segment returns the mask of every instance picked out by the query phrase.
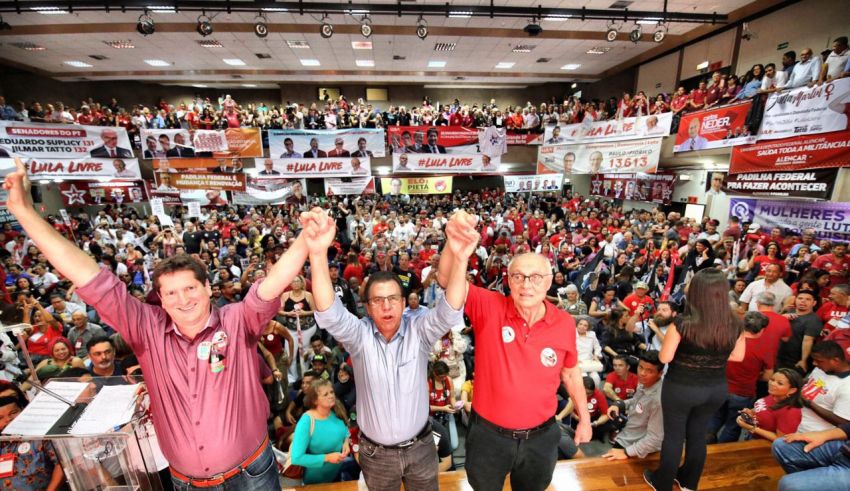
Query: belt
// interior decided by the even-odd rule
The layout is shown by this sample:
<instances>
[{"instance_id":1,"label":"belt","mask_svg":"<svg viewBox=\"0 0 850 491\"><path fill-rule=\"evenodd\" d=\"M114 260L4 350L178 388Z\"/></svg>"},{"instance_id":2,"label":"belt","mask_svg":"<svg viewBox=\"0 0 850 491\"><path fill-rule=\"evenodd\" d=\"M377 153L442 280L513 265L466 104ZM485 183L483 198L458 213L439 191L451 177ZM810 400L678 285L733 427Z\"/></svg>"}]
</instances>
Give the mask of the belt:
<instances>
[{"instance_id":1,"label":"belt","mask_svg":"<svg viewBox=\"0 0 850 491\"><path fill-rule=\"evenodd\" d=\"M516 440L527 440L536 434L544 431L550 427L550 426L556 422L554 416L550 418L540 425L532 428L519 430L504 428L493 423L481 417L478 413L473 411L472 416L472 420L486 427L495 431L500 434Z\"/></svg>"},{"instance_id":2,"label":"belt","mask_svg":"<svg viewBox=\"0 0 850 491\"><path fill-rule=\"evenodd\" d=\"M240 464L232 469L208 478L199 479L186 476L172 467L168 467L172 476L190 486L200 488L206 488L218 486L222 484L227 480L239 474L260 457L268 446L269 440L267 435L263 441L255 451Z\"/></svg>"},{"instance_id":3,"label":"belt","mask_svg":"<svg viewBox=\"0 0 850 491\"><path fill-rule=\"evenodd\" d=\"M427 422L421 431L414 437L408 440L392 445L386 445L377 442L361 432L361 438L364 438L376 446L385 449L402 449L410 447L420 440L424 439L432 434L432 430L430 422Z\"/></svg>"}]
</instances>

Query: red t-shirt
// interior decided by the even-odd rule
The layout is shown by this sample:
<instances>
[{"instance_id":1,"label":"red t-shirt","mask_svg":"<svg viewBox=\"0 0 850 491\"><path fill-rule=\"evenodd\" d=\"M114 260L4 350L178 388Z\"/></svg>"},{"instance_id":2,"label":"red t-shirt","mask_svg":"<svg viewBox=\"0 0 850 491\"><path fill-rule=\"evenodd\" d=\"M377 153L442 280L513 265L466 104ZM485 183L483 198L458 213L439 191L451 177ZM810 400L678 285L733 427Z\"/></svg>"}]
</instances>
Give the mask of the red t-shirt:
<instances>
[{"instance_id":1,"label":"red t-shirt","mask_svg":"<svg viewBox=\"0 0 850 491\"><path fill-rule=\"evenodd\" d=\"M690 94L690 99L694 105L701 106L705 104L706 96L706 92L702 90L696 89Z\"/></svg>"},{"instance_id":2,"label":"red t-shirt","mask_svg":"<svg viewBox=\"0 0 850 491\"><path fill-rule=\"evenodd\" d=\"M27 348L31 354L43 356L52 356L52 353L50 353L48 347L51 341L62 336L62 332L49 327L45 332L42 332L33 330L33 332L27 340Z\"/></svg>"},{"instance_id":3,"label":"red t-shirt","mask_svg":"<svg viewBox=\"0 0 850 491\"><path fill-rule=\"evenodd\" d=\"M525 429L535 427L551 418L557 405L556 393L561 382L561 369L575 367L577 362L575 321L573 317L546 301L544 318L529 327L519 314L511 298L470 284L465 310L473 328L476 344L476 367L474 408L477 413L494 424L511 429Z\"/></svg>"},{"instance_id":4,"label":"red t-shirt","mask_svg":"<svg viewBox=\"0 0 850 491\"><path fill-rule=\"evenodd\" d=\"M651 313L654 305L653 301L647 294L641 300L636 293L632 293L624 298L623 302L628 309L630 316L634 316L636 311L638 307L642 304L646 305L644 312L647 314Z\"/></svg>"},{"instance_id":5,"label":"red t-shirt","mask_svg":"<svg viewBox=\"0 0 850 491\"><path fill-rule=\"evenodd\" d=\"M782 339L790 337L792 333L790 322L787 318L773 311L760 311L769 318L769 323L762 332L757 345L763 352L765 359L776 360L777 353Z\"/></svg>"},{"instance_id":6,"label":"red t-shirt","mask_svg":"<svg viewBox=\"0 0 850 491\"><path fill-rule=\"evenodd\" d=\"M848 274L850 271L850 256L846 255L840 259L836 258L833 254L827 254L818 257L812 264L812 269L823 269L831 273L834 271L842 273L842 275L830 275L830 288L838 284L847 282Z\"/></svg>"},{"instance_id":7,"label":"red t-shirt","mask_svg":"<svg viewBox=\"0 0 850 491\"><path fill-rule=\"evenodd\" d=\"M763 334L758 338L746 338L746 352L743 360L739 362L728 361L726 371L728 387L729 392L736 395L746 397L754 397L756 394L756 383L763 370L773 368L775 358L769 358L764 349L760 348Z\"/></svg>"},{"instance_id":8,"label":"red t-shirt","mask_svg":"<svg viewBox=\"0 0 850 491\"><path fill-rule=\"evenodd\" d=\"M612 385L614 393L623 400L632 398L638 386L638 378L636 374L629 372L625 381L616 374L616 373L612 371L606 377L605 382Z\"/></svg>"},{"instance_id":9,"label":"red t-shirt","mask_svg":"<svg viewBox=\"0 0 850 491\"><path fill-rule=\"evenodd\" d=\"M754 408L756 422L759 427L775 433L790 434L796 432L802 417L802 408L788 406L775 410L769 409L776 403L773 396L769 395L756 401Z\"/></svg>"},{"instance_id":10,"label":"red t-shirt","mask_svg":"<svg viewBox=\"0 0 850 491\"><path fill-rule=\"evenodd\" d=\"M608 405L606 397L599 389L595 389L592 395L587 401L587 406L591 420L595 420L607 413Z\"/></svg>"},{"instance_id":11,"label":"red t-shirt","mask_svg":"<svg viewBox=\"0 0 850 491\"><path fill-rule=\"evenodd\" d=\"M429 378L428 382L429 386L429 404L432 406L447 406L450 402L450 396L452 389L451 381L448 377L444 377L441 381L443 388L441 389L436 389L433 381Z\"/></svg>"},{"instance_id":12,"label":"red t-shirt","mask_svg":"<svg viewBox=\"0 0 850 491\"><path fill-rule=\"evenodd\" d=\"M532 218L528 221L527 226L529 234L529 237L534 238L538 237L539 230L545 226L545 222L540 218Z\"/></svg>"},{"instance_id":13,"label":"red t-shirt","mask_svg":"<svg viewBox=\"0 0 850 491\"><path fill-rule=\"evenodd\" d=\"M820 308L818 310L816 314L822 321L824 330L831 332L832 331L839 328L839 321L849 312L847 307L837 305L831 302L827 302Z\"/></svg>"}]
</instances>

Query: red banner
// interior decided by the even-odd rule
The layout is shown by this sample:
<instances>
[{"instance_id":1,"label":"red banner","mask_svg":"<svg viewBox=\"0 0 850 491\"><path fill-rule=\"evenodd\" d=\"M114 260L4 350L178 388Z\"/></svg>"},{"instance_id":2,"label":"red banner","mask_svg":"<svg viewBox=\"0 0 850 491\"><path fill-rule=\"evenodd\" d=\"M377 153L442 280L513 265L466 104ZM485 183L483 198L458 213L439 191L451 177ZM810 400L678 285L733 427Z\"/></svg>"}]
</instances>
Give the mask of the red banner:
<instances>
[{"instance_id":1,"label":"red banner","mask_svg":"<svg viewBox=\"0 0 850 491\"><path fill-rule=\"evenodd\" d=\"M63 206L68 207L72 206L118 204L127 203L139 203L147 200L147 195L144 183L140 181L90 182L81 181L74 182L63 182L58 185L62 196Z\"/></svg>"},{"instance_id":2,"label":"red banner","mask_svg":"<svg viewBox=\"0 0 850 491\"><path fill-rule=\"evenodd\" d=\"M748 113L752 105L751 100L744 103L721 107L709 110L683 114L679 124L675 143L674 152L680 152L695 151L754 143L756 139L755 135L750 134L749 130L744 124Z\"/></svg>"},{"instance_id":3,"label":"red banner","mask_svg":"<svg viewBox=\"0 0 850 491\"><path fill-rule=\"evenodd\" d=\"M509 145L539 145L543 143L544 139L544 134L540 133L533 133L525 134L508 131L506 135L506 143Z\"/></svg>"},{"instance_id":4,"label":"red banner","mask_svg":"<svg viewBox=\"0 0 850 491\"><path fill-rule=\"evenodd\" d=\"M850 167L850 131L842 131L817 135L795 137L779 140L767 141L734 148L731 155L730 174L753 172L804 170L808 169Z\"/></svg>"},{"instance_id":5,"label":"red banner","mask_svg":"<svg viewBox=\"0 0 850 491\"><path fill-rule=\"evenodd\" d=\"M478 128L469 128L458 126L389 126L388 131L389 145L394 154L407 153L478 153ZM436 133L436 141L433 141L433 133Z\"/></svg>"}]
</instances>

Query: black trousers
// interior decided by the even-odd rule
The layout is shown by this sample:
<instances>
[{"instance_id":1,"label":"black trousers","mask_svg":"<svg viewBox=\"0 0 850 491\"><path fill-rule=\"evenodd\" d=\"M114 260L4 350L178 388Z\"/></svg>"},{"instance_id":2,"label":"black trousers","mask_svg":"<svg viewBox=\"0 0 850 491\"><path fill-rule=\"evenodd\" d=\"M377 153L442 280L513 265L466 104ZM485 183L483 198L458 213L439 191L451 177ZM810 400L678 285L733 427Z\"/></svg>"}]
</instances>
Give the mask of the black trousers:
<instances>
[{"instance_id":1,"label":"black trousers","mask_svg":"<svg viewBox=\"0 0 850 491\"><path fill-rule=\"evenodd\" d=\"M477 491L502 490L506 476L510 473L511 488L516 491L544 491L551 481L557 460L558 445L561 434L558 424L553 424L527 439L513 439L481 424L474 415L466 440L466 461L465 466L468 480L473 489Z\"/></svg>"},{"instance_id":2,"label":"black trousers","mask_svg":"<svg viewBox=\"0 0 850 491\"><path fill-rule=\"evenodd\" d=\"M651 474L651 479L657 491L670 491L673 486L673 480L677 479L681 486L696 491L702 473L706 457L706 447L705 436L710 422L717 409L725 402L727 395L727 384L725 380L720 383L705 385L695 383L687 385L664 379L661 394L664 428L664 435L659 468ZM683 445L685 449L685 459L683 464L679 467Z\"/></svg>"}]
</instances>

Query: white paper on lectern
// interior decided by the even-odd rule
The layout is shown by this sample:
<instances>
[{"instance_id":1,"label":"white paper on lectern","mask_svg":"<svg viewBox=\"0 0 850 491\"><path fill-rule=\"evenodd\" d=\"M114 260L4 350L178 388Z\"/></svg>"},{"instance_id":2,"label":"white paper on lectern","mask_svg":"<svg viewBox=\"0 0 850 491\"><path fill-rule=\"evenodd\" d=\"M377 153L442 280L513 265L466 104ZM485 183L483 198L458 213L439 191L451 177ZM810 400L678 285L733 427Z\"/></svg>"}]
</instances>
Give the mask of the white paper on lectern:
<instances>
[{"instance_id":1,"label":"white paper on lectern","mask_svg":"<svg viewBox=\"0 0 850 491\"><path fill-rule=\"evenodd\" d=\"M116 427L124 425L132 419L136 407L135 402L139 384L133 385L119 385L102 387L95 397L72 427L69 434L76 435L90 435L103 433L111 431Z\"/></svg>"},{"instance_id":2,"label":"white paper on lectern","mask_svg":"<svg viewBox=\"0 0 850 491\"><path fill-rule=\"evenodd\" d=\"M8 435L43 436L49 431L69 408L67 404L44 392L39 392L21 413L1 433ZM89 383L81 382L68 382L52 381L45 386L57 394L71 401L75 401L83 391L89 387Z\"/></svg>"}]
</instances>

